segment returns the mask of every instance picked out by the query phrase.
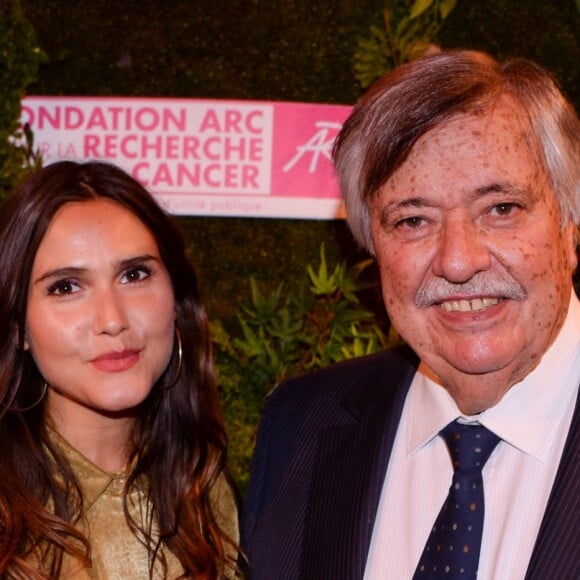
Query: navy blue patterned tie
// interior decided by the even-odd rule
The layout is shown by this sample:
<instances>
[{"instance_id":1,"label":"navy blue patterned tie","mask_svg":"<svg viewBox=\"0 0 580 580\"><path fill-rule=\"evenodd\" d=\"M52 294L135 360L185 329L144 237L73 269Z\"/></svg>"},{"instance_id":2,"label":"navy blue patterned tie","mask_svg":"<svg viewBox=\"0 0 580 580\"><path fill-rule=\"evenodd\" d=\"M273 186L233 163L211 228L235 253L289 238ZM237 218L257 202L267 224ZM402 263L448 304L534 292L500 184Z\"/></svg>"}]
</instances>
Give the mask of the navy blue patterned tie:
<instances>
[{"instance_id":1,"label":"navy blue patterned tie","mask_svg":"<svg viewBox=\"0 0 580 580\"><path fill-rule=\"evenodd\" d=\"M500 439L482 425L464 425L453 421L439 433L446 441L454 467L454 474L449 493L437 518L428 539L414 576L414 580L456 579L473 580L477 577L484 516L484 502L482 468Z\"/></svg>"}]
</instances>

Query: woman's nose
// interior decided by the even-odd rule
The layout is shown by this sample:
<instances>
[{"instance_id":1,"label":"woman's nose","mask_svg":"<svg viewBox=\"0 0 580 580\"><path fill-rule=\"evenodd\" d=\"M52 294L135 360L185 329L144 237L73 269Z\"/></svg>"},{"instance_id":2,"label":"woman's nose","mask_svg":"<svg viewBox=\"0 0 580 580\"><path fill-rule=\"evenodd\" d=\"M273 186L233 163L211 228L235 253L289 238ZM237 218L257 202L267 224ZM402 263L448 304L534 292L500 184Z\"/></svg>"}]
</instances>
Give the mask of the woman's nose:
<instances>
[{"instance_id":1,"label":"woman's nose","mask_svg":"<svg viewBox=\"0 0 580 580\"><path fill-rule=\"evenodd\" d=\"M117 291L111 288L101 288L95 290L93 298L94 302L93 307L93 332L96 334L104 334L117 335L129 327L129 322L124 301Z\"/></svg>"}]
</instances>

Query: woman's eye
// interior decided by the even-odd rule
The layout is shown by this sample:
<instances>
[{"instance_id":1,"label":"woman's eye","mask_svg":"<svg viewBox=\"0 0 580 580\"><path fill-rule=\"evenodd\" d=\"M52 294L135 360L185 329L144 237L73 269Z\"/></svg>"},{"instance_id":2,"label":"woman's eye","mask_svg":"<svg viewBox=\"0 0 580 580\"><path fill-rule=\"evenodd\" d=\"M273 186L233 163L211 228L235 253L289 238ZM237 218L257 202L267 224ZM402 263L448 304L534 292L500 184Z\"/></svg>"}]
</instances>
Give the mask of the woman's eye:
<instances>
[{"instance_id":1,"label":"woman's eye","mask_svg":"<svg viewBox=\"0 0 580 580\"><path fill-rule=\"evenodd\" d=\"M132 268L128 270L123 274L122 279L122 283L130 283L139 282L147 278L151 275L151 270L143 266L140 267Z\"/></svg>"},{"instance_id":2,"label":"woman's eye","mask_svg":"<svg viewBox=\"0 0 580 580\"><path fill-rule=\"evenodd\" d=\"M67 295L72 294L80 290L79 284L73 281L74 280L65 279L63 280L59 280L55 282L48 287L47 291L49 295Z\"/></svg>"}]
</instances>

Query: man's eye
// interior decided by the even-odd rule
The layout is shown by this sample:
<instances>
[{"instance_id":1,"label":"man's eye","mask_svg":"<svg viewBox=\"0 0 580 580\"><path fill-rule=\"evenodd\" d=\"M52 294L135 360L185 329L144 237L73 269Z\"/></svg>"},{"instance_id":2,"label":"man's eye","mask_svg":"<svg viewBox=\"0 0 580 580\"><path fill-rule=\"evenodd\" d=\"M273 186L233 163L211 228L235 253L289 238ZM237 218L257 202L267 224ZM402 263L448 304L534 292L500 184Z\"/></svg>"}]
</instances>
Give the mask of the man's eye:
<instances>
[{"instance_id":1,"label":"man's eye","mask_svg":"<svg viewBox=\"0 0 580 580\"><path fill-rule=\"evenodd\" d=\"M501 204L497 204L492 208L492 212L499 216L507 216L515 212L519 207L516 203L502 203Z\"/></svg>"},{"instance_id":2,"label":"man's eye","mask_svg":"<svg viewBox=\"0 0 580 580\"><path fill-rule=\"evenodd\" d=\"M80 290L78 283L68 279L60 280L55 282L48 287L47 291L49 295L65 295L72 294Z\"/></svg>"},{"instance_id":3,"label":"man's eye","mask_svg":"<svg viewBox=\"0 0 580 580\"><path fill-rule=\"evenodd\" d=\"M132 268L128 270L123 274L122 279L122 283L129 283L138 282L143 280L147 278L151 275L151 271L148 267L141 266L140 267Z\"/></svg>"},{"instance_id":4,"label":"man's eye","mask_svg":"<svg viewBox=\"0 0 580 580\"><path fill-rule=\"evenodd\" d=\"M404 219L399 220L396 224L396 227L401 228L401 227L414 229L420 227L424 223L424 219L420 217L416 216L412 216Z\"/></svg>"}]
</instances>

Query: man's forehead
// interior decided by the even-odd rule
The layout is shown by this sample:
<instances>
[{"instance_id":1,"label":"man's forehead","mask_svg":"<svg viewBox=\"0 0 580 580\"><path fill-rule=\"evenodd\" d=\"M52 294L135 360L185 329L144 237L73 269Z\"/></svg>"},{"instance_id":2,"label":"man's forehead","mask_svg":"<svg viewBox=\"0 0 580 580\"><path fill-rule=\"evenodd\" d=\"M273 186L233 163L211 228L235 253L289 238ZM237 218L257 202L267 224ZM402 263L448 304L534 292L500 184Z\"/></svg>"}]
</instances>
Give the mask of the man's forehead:
<instances>
[{"instance_id":1,"label":"man's forehead","mask_svg":"<svg viewBox=\"0 0 580 580\"><path fill-rule=\"evenodd\" d=\"M374 199L381 204L390 201L397 204L404 203L411 199L422 199L428 206L434 198L451 199L454 193L461 193L465 198L478 199L488 194L516 194L521 197L535 197L546 191L550 181L538 154L538 149L531 146L532 138L524 127L525 123L511 106L497 106L475 114L457 115L429 131L418 140L405 161L385 182Z\"/></svg>"},{"instance_id":2,"label":"man's forehead","mask_svg":"<svg viewBox=\"0 0 580 580\"><path fill-rule=\"evenodd\" d=\"M530 152L529 148L531 144L530 133L531 127L522 113L521 108L509 102L499 102L496 106L476 110L472 112L457 114L437 125L420 137L411 150L411 153L443 145L447 147L459 146L464 147L491 138L495 138L497 147L501 147L502 143L517 142L528 146L526 153Z\"/></svg>"},{"instance_id":3,"label":"man's forehead","mask_svg":"<svg viewBox=\"0 0 580 580\"><path fill-rule=\"evenodd\" d=\"M476 115L470 114L457 115L433 128L418 139L405 160L385 182L397 181L397 177L403 174L414 174L428 179L434 162L443 167L447 164L456 172L464 174L469 173L473 161L476 168L481 171L481 165L497 172L515 176L523 171L536 180L548 176L538 140L526 118L512 107L496 107ZM462 159L463 163L458 163L458 159Z\"/></svg>"}]
</instances>

